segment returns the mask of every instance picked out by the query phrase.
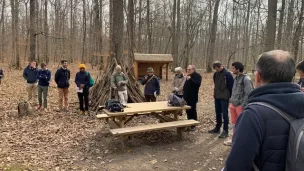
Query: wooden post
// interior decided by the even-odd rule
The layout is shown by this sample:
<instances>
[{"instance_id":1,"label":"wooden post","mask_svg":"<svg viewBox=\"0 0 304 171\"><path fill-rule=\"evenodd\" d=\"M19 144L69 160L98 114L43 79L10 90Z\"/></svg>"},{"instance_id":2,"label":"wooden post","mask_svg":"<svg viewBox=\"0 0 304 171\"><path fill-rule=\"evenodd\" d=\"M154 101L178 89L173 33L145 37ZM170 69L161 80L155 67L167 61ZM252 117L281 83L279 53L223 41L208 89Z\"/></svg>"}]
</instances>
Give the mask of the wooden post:
<instances>
[{"instance_id":1,"label":"wooden post","mask_svg":"<svg viewBox=\"0 0 304 171\"><path fill-rule=\"evenodd\" d=\"M168 67L169 63L167 63L166 66L166 81L168 81Z\"/></svg>"}]
</instances>

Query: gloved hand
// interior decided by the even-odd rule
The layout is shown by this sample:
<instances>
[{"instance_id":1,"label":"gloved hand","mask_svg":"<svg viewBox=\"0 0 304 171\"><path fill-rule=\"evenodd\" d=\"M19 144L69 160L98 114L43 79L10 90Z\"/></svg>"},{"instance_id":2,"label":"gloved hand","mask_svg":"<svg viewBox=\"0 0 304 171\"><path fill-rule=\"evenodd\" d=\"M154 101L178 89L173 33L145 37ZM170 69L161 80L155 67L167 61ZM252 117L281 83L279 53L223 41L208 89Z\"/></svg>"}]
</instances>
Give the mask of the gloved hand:
<instances>
[{"instance_id":1,"label":"gloved hand","mask_svg":"<svg viewBox=\"0 0 304 171\"><path fill-rule=\"evenodd\" d=\"M155 90L154 95L156 98L157 96L156 91Z\"/></svg>"},{"instance_id":2,"label":"gloved hand","mask_svg":"<svg viewBox=\"0 0 304 171\"><path fill-rule=\"evenodd\" d=\"M178 88L176 87L173 88L175 89L173 90L178 91Z\"/></svg>"}]
</instances>

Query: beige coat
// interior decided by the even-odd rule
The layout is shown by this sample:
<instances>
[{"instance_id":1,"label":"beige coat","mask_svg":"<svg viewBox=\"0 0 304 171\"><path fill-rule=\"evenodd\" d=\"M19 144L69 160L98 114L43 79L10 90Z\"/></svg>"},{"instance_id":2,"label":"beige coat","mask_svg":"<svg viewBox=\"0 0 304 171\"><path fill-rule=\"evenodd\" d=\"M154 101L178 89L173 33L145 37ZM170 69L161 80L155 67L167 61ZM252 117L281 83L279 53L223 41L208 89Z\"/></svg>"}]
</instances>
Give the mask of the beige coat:
<instances>
[{"instance_id":1,"label":"beige coat","mask_svg":"<svg viewBox=\"0 0 304 171\"><path fill-rule=\"evenodd\" d=\"M172 85L172 90L174 91L176 87L177 89L178 95L183 95L183 87L186 80L186 77L184 76L175 75Z\"/></svg>"}]
</instances>

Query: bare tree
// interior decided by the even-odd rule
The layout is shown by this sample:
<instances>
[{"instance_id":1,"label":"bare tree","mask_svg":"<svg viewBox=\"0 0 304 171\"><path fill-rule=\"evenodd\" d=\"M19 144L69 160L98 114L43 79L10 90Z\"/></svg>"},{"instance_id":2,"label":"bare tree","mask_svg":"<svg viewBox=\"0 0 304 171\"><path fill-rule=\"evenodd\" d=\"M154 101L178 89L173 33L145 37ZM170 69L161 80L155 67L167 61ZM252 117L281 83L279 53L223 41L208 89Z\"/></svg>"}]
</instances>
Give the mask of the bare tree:
<instances>
[{"instance_id":1,"label":"bare tree","mask_svg":"<svg viewBox=\"0 0 304 171\"><path fill-rule=\"evenodd\" d=\"M301 34L301 30L303 29L302 26L304 18L304 1L302 1L301 6L299 17L298 26L297 24L296 30L294 34L293 43L292 41L293 48L293 52L294 58L297 63L298 59L298 55L299 45Z\"/></svg>"},{"instance_id":2,"label":"bare tree","mask_svg":"<svg viewBox=\"0 0 304 171\"><path fill-rule=\"evenodd\" d=\"M86 23L86 19L87 21L86 16L86 0L83 0L83 37L82 42L83 40L82 44L83 42L82 49L82 53L81 60L83 64L85 62L85 58L86 44L86 33L87 35L86 30L87 25Z\"/></svg>"},{"instance_id":3,"label":"bare tree","mask_svg":"<svg viewBox=\"0 0 304 171\"><path fill-rule=\"evenodd\" d=\"M113 23L112 46L111 52L114 53L115 53L115 57L120 60L124 59L123 58L123 37L124 23L123 4L123 0L114 0L113 3L112 14L113 12Z\"/></svg>"},{"instance_id":4,"label":"bare tree","mask_svg":"<svg viewBox=\"0 0 304 171\"><path fill-rule=\"evenodd\" d=\"M5 27L4 20L4 14L6 2L7 1L3 0L2 3L1 14L0 25L2 32L1 30L2 35L1 36L3 44L2 42L1 47L0 58L1 62L4 62L4 54L5 42L4 44L5 40L5 37L4 32L5 34L5 29L4 25Z\"/></svg>"},{"instance_id":5,"label":"bare tree","mask_svg":"<svg viewBox=\"0 0 304 171\"><path fill-rule=\"evenodd\" d=\"M146 20L147 24L147 32L148 48L148 53L151 54L152 52L152 31L151 27L150 12L150 0L147 0L147 17L146 15L147 22Z\"/></svg>"},{"instance_id":6,"label":"bare tree","mask_svg":"<svg viewBox=\"0 0 304 171\"><path fill-rule=\"evenodd\" d=\"M48 62L49 64L49 37L48 39L49 34L48 19L48 1L46 0L44 0L44 30L45 38L44 53L44 58L47 64Z\"/></svg>"},{"instance_id":7,"label":"bare tree","mask_svg":"<svg viewBox=\"0 0 304 171\"><path fill-rule=\"evenodd\" d=\"M212 65L214 58L215 44L216 40L217 28L218 12L218 11L220 0L216 0L216 2L214 8L213 18L211 28L210 40L208 45L208 49L207 64L207 72L212 72Z\"/></svg>"},{"instance_id":8,"label":"bare tree","mask_svg":"<svg viewBox=\"0 0 304 171\"><path fill-rule=\"evenodd\" d=\"M29 61L32 61L36 59L36 29L36 2L37 4L36 0L30 0L30 50Z\"/></svg>"},{"instance_id":9,"label":"bare tree","mask_svg":"<svg viewBox=\"0 0 304 171\"><path fill-rule=\"evenodd\" d=\"M266 38L264 50L265 51L273 50L275 45L275 39L276 27L276 23L277 5L277 0L268 0L268 10L267 27L267 37L264 38Z\"/></svg>"},{"instance_id":10,"label":"bare tree","mask_svg":"<svg viewBox=\"0 0 304 171\"><path fill-rule=\"evenodd\" d=\"M283 24L284 18L285 12L284 14L285 10L285 0L282 0L282 3L280 11L279 24L277 38L277 48L280 49L282 42L282 36Z\"/></svg>"},{"instance_id":11,"label":"bare tree","mask_svg":"<svg viewBox=\"0 0 304 171\"><path fill-rule=\"evenodd\" d=\"M135 47L134 29L134 0L128 0L128 33L129 39L128 37L129 47L129 57L128 59L132 59L133 55L133 51ZM133 63L132 60L129 60L129 63L127 64L131 65Z\"/></svg>"}]
</instances>

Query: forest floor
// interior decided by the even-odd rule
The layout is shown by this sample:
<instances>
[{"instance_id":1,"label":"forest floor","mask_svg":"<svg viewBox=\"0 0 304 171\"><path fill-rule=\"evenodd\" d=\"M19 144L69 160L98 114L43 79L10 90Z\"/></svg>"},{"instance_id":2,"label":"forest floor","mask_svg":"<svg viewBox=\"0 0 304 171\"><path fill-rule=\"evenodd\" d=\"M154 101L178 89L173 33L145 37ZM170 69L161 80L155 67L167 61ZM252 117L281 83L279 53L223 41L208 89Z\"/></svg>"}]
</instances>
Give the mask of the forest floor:
<instances>
[{"instance_id":1,"label":"forest floor","mask_svg":"<svg viewBox=\"0 0 304 171\"><path fill-rule=\"evenodd\" d=\"M213 127L215 116L214 111L212 74L208 74L202 73L203 77L203 82L200 89L199 102L197 107L200 124L196 132L190 132L184 133L184 141L177 140L176 129L161 131L151 132L134 135L126 143L126 149L121 151L120 140L110 135L108 127L102 120L96 119L94 114L87 116L78 115L77 110L78 106L75 87L72 78L70 92L70 110L66 113L59 113L55 112L58 96L54 81L52 81L49 91L49 102L50 110L48 113L42 112L37 112L29 116L22 117L18 117L17 106L18 100L26 99L25 82L22 76L22 70L9 70L4 66L5 78L0 86L0 170L61 170L95 170L101 171L105 170L114 171L118 170L127 171L165 170L172 171L198 171L219 170L223 167L230 148L222 144L224 140L218 139L216 135L207 134L207 130ZM165 100L167 95L172 90L170 89L172 78L167 82L161 79L161 95L158 100ZM149 117L141 116L129 124L142 124L150 122L157 122L157 120ZM78 69L76 65L70 67L73 79ZM56 72L56 66L51 67L52 75ZM97 72L90 69L92 75L96 76Z\"/></svg>"}]
</instances>

